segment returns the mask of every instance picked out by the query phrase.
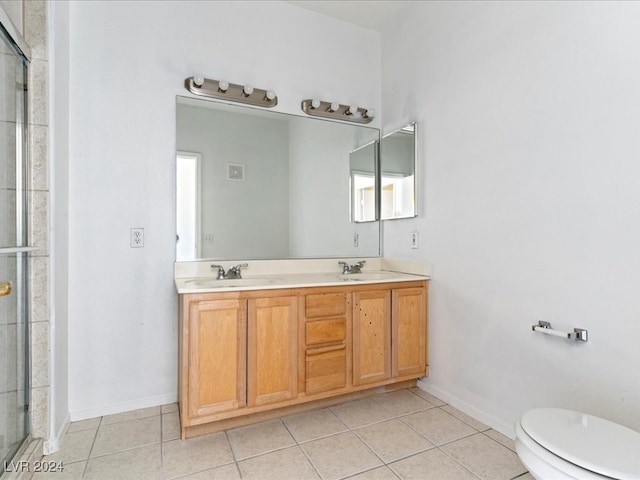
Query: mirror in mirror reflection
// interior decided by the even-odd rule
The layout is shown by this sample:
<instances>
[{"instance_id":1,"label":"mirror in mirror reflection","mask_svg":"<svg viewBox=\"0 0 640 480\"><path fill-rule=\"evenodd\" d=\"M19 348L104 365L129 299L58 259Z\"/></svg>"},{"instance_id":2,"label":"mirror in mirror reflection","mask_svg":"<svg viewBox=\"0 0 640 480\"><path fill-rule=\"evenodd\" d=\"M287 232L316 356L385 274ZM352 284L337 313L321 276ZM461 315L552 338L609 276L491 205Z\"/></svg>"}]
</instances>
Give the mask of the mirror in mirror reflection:
<instances>
[{"instance_id":1,"label":"mirror in mirror reflection","mask_svg":"<svg viewBox=\"0 0 640 480\"><path fill-rule=\"evenodd\" d=\"M176 110L177 260L217 259L222 260L380 256L379 222L354 223L349 212L350 152L379 140L379 129L281 113L178 96ZM366 171L376 171L373 157Z\"/></svg>"},{"instance_id":2,"label":"mirror in mirror reflection","mask_svg":"<svg viewBox=\"0 0 640 480\"><path fill-rule=\"evenodd\" d=\"M381 145L381 181L380 216L383 220L405 218L416 216L416 172L417 150L416 133L417 127L416 123L412 123L382 138Z\"/></svg>"},{"instance_id":3,"label":"mirror in mirror reflection","mask_svg":"<svg viewBox=\"0 0 640 480\"><path fill-rule=\"evenodd\" d=\"M351 179L351 209L354 222L366 222L380 218L384 220L391 219L407 218L416 216L416 186L415 182L416 162L417 157L416 124L412 123L383 137L381 143L375 142L361 147L350 153ZM376 209L376 170L367 167L379 164L374 160L380 156L380 210L378 215Z\"/></svg>"}]
</instances>

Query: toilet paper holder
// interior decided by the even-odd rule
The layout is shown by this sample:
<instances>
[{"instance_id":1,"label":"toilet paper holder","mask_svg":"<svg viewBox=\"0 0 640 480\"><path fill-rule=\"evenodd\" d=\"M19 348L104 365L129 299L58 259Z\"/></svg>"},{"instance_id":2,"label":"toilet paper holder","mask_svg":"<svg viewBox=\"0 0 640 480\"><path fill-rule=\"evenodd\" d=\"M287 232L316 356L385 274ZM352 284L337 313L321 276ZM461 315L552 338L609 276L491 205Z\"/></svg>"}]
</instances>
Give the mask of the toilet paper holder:
<instances>
[{"instance_id":1,"label":"toilet paper holder","mask_svg":"<svg viewBox=\"0 0 640 480\"><path fill-rule=\"evenodd\" d=\"M568 332L560 331L552 329L550 322L544 321L539 321L537 325L532 325L532 330L538 332L560 337L570 339L586 342L588 341L588 332L586 329L574 328L572 332Z\"/></svg>"}]
</instances>

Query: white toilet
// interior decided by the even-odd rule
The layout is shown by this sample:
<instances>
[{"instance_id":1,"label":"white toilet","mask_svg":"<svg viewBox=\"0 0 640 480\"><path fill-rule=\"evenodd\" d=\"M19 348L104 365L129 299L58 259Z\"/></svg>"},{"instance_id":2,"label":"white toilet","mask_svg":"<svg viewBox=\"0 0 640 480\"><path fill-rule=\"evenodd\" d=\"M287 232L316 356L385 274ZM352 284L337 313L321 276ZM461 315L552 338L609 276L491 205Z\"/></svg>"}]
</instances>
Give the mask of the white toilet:
<instances>
[{"instance_id":1,"label":"white toilet","mask_svg":"<svg viewBox=\"0 0 640 480\"><path fill-rule=\"evenodd\" d=\"M516 436L516 450L523 464L537 480L560 480L569 479L588 480L605 479L628 480L640 480L640 433L601 418L569 410L553 408L541 408L529 411L522 416L515 426Z\"/></svg>"}]
</instances>

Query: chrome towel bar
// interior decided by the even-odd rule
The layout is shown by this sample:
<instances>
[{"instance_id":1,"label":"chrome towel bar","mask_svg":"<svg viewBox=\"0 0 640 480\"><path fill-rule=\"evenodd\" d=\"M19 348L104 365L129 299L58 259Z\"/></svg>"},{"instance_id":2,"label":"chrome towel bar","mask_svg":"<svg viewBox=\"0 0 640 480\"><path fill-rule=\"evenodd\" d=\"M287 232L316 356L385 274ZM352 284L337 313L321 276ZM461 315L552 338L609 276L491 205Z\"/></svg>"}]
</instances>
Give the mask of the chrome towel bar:
<instances>
[{"instance_id":1,"label":"chrome towel bar","mask_svg":"<svg viewBox=\"0 0 640 480\"><path fill-rule=\"evenodd\" d=\"M532 325L532 330L538 332L560 337L570 339L586 342L588 341L588 332L586 329L574 328L573 332L566 332L552 329L550 322L543 321L539 321L537 325Z\"/></svg>"}]
</instances>

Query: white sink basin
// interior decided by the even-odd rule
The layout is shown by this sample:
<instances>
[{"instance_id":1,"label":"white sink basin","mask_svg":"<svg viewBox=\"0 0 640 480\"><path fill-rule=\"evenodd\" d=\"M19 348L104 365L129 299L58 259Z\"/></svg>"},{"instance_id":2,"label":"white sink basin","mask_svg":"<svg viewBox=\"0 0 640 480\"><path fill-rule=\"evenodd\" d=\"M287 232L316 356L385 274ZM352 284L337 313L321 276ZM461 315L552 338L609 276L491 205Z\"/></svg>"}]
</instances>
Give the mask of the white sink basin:
<instances>
[{"instance_id":1,"label":"white sink basin","mask_svg":"<svg viewBox=\"0 0 640 480\"><path fill-rule=\"evenodd\" d=\"M265 285L274 283L274 279L267 278L253 277L255 278L227 279L220 280L213 278L203 278L184 281L186 285L203 288L223 288L246 287Z\"/></svg>"},{"instance_id":2,"label":"white sink basin","mask_svg":"<svg viewBox=\"0 0 640 480\"><path fill-rule=\"evenodd\" d=\"M347 282L350 281L376 281L388 279L398 275L393 272L361 272L363 273L345 274L336 276L341 280Z\"/></svg>"}]
</instances>

